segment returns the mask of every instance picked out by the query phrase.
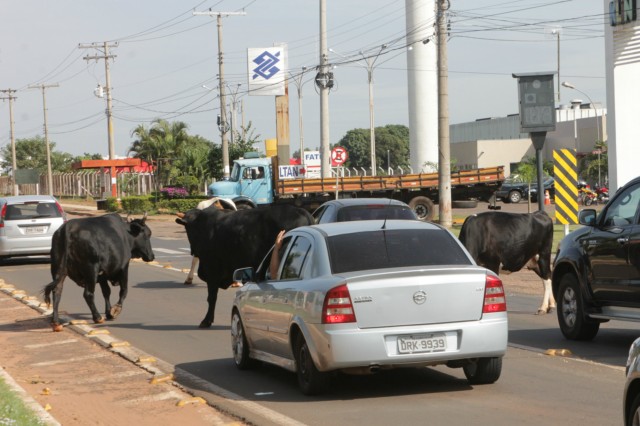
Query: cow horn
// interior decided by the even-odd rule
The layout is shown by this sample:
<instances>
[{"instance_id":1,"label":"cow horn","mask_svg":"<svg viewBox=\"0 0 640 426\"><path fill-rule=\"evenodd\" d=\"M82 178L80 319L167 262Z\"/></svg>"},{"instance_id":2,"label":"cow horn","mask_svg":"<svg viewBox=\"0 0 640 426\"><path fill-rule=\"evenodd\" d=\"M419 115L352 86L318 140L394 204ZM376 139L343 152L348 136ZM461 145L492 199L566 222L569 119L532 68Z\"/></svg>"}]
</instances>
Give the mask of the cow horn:
<instances>
[{"instance_id":1,"label":"cow horn","mask_svg":"<svg viewBox=\"0 0 640 426\"><path fill-rule=\"evenodd\" d=\"M177 212L176 215L177 217L181 218L181 219L185 217L185 214L182 212Z\"/></svg>"},{"instance_id":2,"label":"cow horn","mask_svg":"<svg viewBox=\"0 0 640 426\"><path fill-rule=\"evenodd\" d=\"M142 221L145 221L147 218L147 211L145 211L143 215Z\"/></svg>"}]
</instances>

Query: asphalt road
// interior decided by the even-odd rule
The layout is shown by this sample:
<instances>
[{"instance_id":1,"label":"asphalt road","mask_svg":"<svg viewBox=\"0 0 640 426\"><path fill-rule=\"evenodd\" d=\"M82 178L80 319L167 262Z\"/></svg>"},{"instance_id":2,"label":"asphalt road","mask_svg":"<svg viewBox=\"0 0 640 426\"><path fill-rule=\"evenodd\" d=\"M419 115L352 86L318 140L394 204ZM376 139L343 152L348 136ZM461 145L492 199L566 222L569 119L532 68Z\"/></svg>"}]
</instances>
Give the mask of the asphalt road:
<instances>
[{"instance_id":1,"label":"asphalt road","mask_svg":"<svg viewBox=\"0 0 640 426\"><path fill-rule=\"evenodd\" d=\"M390 372L373 376L342 376L336 381L330 393L318 398L305 397L299 393L293 374L266 365L251 371L237 371L231 357L229 325L232 290L220 291L214 327L205 331L196 327L206 312L206 288L199 279L194 286L182 285L190 258L182 230L168 218L149 221L154 233L153 245L159 264L151 265L135 262L131 267L129 296L118 320L93 327L97 329L107 328L111 334L174 366L180 383L219 406L258 425L306 424L310 425L349 424L387 425L396 422L423 424L563 424L576 423L586 425L620 424L621 418L621 398L624 381L624 365L629 345L638 335L636 324L615 322L606 324L593 342L568 342L560 335L555 315L533 316L540 300L541 283L523 271L504 278L508 296L510 328L510 346L504 362L503 374L497 384L469 387L461 370L444 367ZM50 280L47 261L35 262L14 261L2 266L2 278L37 296L43 284ZM91 319L80 288L68 281L60 307L75 318ZM570 349L573 357L551 356L560 349ZM526 208L524 204L509 207Z\"/></svg>"}]
</instances>

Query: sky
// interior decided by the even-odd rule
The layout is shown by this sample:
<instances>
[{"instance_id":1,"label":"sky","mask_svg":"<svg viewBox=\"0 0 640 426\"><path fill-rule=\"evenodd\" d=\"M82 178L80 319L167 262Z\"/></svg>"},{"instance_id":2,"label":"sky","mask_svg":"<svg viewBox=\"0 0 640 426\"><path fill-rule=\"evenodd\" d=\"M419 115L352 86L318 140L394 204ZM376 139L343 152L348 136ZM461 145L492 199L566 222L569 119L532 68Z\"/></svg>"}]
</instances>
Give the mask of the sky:
<instances>
[{"instance_id":1,"label":"sky","mask_svg":"<svg viewBox=\"0 0 640 426\"><path fill-rule=\"evenodd\" d=\"M105 60L83 59L103 52L82 46L109 43L113 59L109 61L112 96L114 155L125 156L135 138L131 132L141 124L148 127L157 118L187 123L189 132L220 144L216 120L220 104L217 97L218 45L216 18L194 15L193 11L246 12L223 18L224 78L228 87L227 102L231 103L234 94L238 106L243 105L245 126L250 122L255 136L262 140L276 137L275 101L272 96L247 96L247 49L287 43L289 75L300 75L303 66L312 69L319 64L319 0L223 0L219 1L119 0L24 0L2 2L0 33L0 90L15 90L13 105L15 139L44 136L43 90L31 86L56 86L45 88L48 136L55 150L77 155L98 153L108 157L109 148L105 98L95 97L94 88L105 85ZM451 124L518 113L517 81L512 73L557 72L559 55L560 81L568 81L598 104L606 107L604 33L604 0L450 0L450 35L447 43L449 78L449 115ZM329 96L330 143L335 144L352 128L369 128L369 98L367 70L359 52L374 54L385 44L373 67L375 125L408 124L405 2L401 0L327 0L327 46L337 53L330 53L335 82ZM302 112L305 149L320 147L320 98L313 82L314 70L302 74ZM289 83L290 140L292 153L299 148L299 111L296 85ZM0 94L0 147L11 143L8 91ZM571 99L587 100L583 94L562 86L560 104L570 104ZM237 113L237 124L242 124L242 114Z\"/></svg>"}]
</instances>

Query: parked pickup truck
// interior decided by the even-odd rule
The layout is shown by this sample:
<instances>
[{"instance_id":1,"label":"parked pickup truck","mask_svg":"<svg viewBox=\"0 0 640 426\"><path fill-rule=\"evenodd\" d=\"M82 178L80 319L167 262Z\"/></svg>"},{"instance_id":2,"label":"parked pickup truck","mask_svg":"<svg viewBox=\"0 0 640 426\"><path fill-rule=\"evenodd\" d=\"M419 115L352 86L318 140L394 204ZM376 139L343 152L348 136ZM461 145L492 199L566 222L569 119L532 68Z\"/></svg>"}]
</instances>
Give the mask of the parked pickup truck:
<instances>
[{"instance_id":1,"label":"parked pickup truck","mask_svg":"<svg viewBox=\"0 0 640 426\"><path fill-rule=\"evenodd\" d=\"M218 181L210 185L208 191L210 195L232 199L240 209L280 203L291 203L312 211L326 201L336 198L336 191L340 198L355 198L368 197L397 199L409 204L420 220L432 221L435 214L435 203L438 199L438 173L427 173L396 175L335 177L327 178L289 178L284 172L282 177L277 162L277 157L260 157L235 160L229 180ZM489 199L504 180L503 166L454 172L451 176L452 201Z\"/></svg>"},{"instance_id":2,"label":"parked pickup truck","mask_svg":"<svg viewBox=\"0 0 640 426\"><path fill-rule=\"evenodd\" d=\"M621 188L598 215L594 209L586 209L579 212L579 223L584 226L566 235L560 243L554 263L552 282L553 292L558 303L557 315L561 331L566 338L576 340L592 340L598 332L601 323L613 319L633 321L640 321L640 177L631 181Z\"/></svg>"}]
</instances>

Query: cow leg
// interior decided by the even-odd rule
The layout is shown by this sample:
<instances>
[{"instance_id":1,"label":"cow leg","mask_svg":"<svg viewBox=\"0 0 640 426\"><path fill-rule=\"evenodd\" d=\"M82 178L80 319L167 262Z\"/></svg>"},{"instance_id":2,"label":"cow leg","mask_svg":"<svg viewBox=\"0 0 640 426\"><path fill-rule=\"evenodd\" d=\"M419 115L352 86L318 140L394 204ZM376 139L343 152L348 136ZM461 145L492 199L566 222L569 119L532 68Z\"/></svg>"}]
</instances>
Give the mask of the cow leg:
<instances>
[{"instance_id":1,"label":"cow leg","mask_svg":"<svg viewBox=\"0 0 640 426\"><path fill-rule=\"evenodd\" d=\"M123 269L122 275L119 280L119 284L120 288L119 293L119 299L115 306L109 311L114 319L121 313L124 300L126 299L128 292L128 266Z\"/></svg>"},{"instance_id":2,"label":"cow leg","mask_svg":"<svg viewBox=\"0 0 640 426\"><path fill-rule=\"evenodd\" d=\"M88 306L91 311L93 320L96 323L103 323L104 319L98 311L96 307L94 298L95 294L95 282L90 283L86 283L84 289L83 296Z\"/></svg>"},{"instance_id":3,"label":"cow leg","mask_svg":"<svg viewBox=\"0 0 640 426\"><path fill-rule=\"evenodd\" d=\"M107 320L112 320L115 318L111 314L111 305L110 301L111 289L109 285L108 281L105 276L100 276L98 280L105 302L105 314Z\"/></svg>"},{"instance_id":4,"label":"cow leg","mask_svg":"<svg viewBox=\"0 0 640 426\"><path fill-rule=\"evenodd\" d=\"M63 328L59 320L59 313L58 309L61 298L65 276L63 276L55 279L53 285L54 285L52 293L53 305L53 310L51 324L52 328L54 332L59 332L63 330Z\"/></svg>"},{"instance_id":5,"label":"cow leg","mask_svg":"<svg viewBox=\"0 0 640 426\"><path fill-rule=\"evenodd\" d=\"M194 256L192 258L192 262L190 270L186 279L184 283L186 285L190 285L193 283L194 273L198 265L198 257Z\"/></svg>"},{"instance_id":6,"label":"cow leg","mask_svg":"<svg viewBox=\"0 0 640 426\"><path fill-rule=\"evenodd\" d=\"M535 315L543 315L550 312L553 312L554 309L556 309L556 302L552 290L552 283L551 279L544 279L543 282L544 291L542 303Z\"/></svg>"},{"instance_id":7,"label":"cow leg","mask_svg":"<svg viewBox=\"0 0 640 426\"><path fill-rule=\"evenodd\" d=\"M214 321L215 306L216 306L218 290L218 286L214 284L207 283L208 289L208 296L207 300L208 304L208 309L206 314L199 326L199 328L210 328Z\"/></svg>"}]
</instances>

